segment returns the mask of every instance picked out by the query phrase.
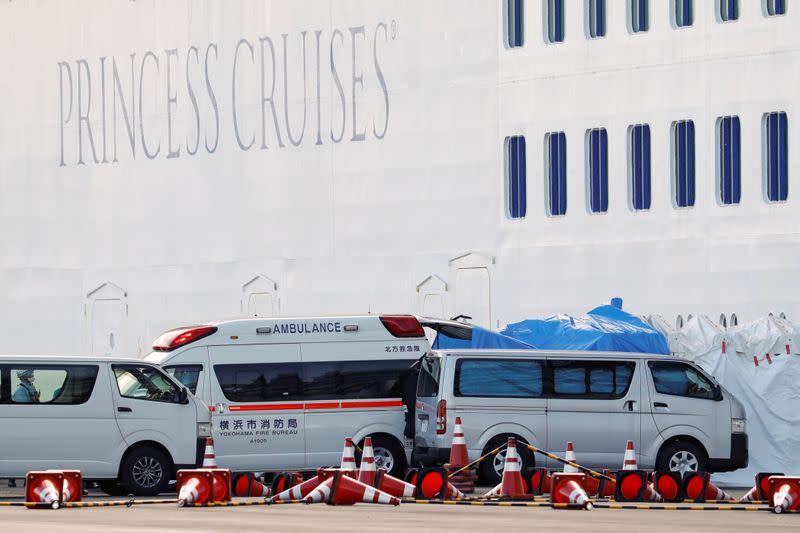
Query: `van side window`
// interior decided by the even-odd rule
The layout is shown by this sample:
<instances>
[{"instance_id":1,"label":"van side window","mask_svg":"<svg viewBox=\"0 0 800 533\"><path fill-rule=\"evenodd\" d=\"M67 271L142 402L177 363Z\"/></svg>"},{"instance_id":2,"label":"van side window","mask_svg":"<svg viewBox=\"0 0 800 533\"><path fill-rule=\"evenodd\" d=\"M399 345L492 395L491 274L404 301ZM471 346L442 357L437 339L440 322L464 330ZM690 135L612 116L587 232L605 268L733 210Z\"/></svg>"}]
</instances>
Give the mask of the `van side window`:
<instances>
[{"instance_id":1,"label":"van side window","mask_svg":"<svg viewBox=\"0 0 800 533\"><path fill-rule=\"evenodd\" d=\"M112 365L121 397L144 400L177 403L179 399L179 388L165 375L153 367L132 365Z\"/></svg>"},{"instance_id":2,"label":"van side window","mask_svg":"<svg viewBox=\"0 0 800 533\"><path fill-rule=\"evenodd\" d=\"M528 398L541 397L543 389L543 362L536 360L470 359L459 359L456 368L454 391L455 396L468 397L509 397Z\"/></svg>"},{"instance_id":3,"label":"van side window","mask_svg":"<svg viewBox=\"0 0 800 533\"><path fill-rule=\"evenodd\" d=\"M20 404L30 404L73 405L86 403L91 396L98 372L98 366L84 365L33 365L15 366L9 365L0 372L3 381L0 386L4 392L0 395L3 403Z\"/></svg>"},{"instance_id":4,"label":"van side window","mask_svg":"<svg viewBox=\"0 0 800 533\"><path fill-rule=\"evenodd\" d=\"M300 375L300 365L296 363L275 363L273 364L232 364L214 365L214 372L224 395L230 402L255 402L297 400L301 397L302 383Z\"/></svg>"},{"instance_id":5,"label":"van side window","mask_svg":"<svg viewBox=\"0 0 800 533\"><path fill-rule=\"evenodd\" d=\"M648 362L656 392L664 394L706 399L715 399L714 385L696 369L685 363L677 362Z\"/></svg>"},{"instance_id":6,"label":"van side window","mask_svg":"<svg viewBox=\"0 0 800 533\"><path fill-rule=\"evenodd\" d=\"M371 360L369 361L308 362L302 364L303 386L303 398L309 400L381 398L398 398L402 396L402 379L411 379L411 366L414 360Z\"/></svg>"},{"instance_id":7,"label":"van side window","mask_svg":"<svg viewBox=\"0 0 800 533\"><path fill-rule=\"evenodd\" d=\"M200 373L202 372L203 366L198 364L196 365L177 365L164 367L165 371L191 391L192 394L196 394Z\"/></svg>"},{"instance_id":8,"label":"van side window","mask_svg":"<svg viewBox=\"0 0 800 533\"><path fill-rule=\"evenodd\" d=\"M555 397L584 397L588 399L619 399L626 395L631 383L635 366L635 362L595 361L556 361L551 362L553 370L553 392Z\"/></svg>"},{"instance_id":9,"label":"van side window","mask_svg":"<svg viewBox=\"0 0 800 533\"><path fill-rule=\"evenodd\" d=\"M439 389L439 385L441 362L440 357L423 357L421 361L416 393L417 397L433 397L437 396Z\"/></svg>"}]
</instances>

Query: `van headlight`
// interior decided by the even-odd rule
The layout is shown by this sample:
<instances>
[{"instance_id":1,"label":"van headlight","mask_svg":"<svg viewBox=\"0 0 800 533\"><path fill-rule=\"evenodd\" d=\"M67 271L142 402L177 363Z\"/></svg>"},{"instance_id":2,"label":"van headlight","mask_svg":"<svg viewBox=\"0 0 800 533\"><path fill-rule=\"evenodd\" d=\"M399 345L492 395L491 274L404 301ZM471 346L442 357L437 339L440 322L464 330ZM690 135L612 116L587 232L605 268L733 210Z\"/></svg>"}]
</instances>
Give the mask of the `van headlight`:
<instances>
[{"instance_id":1,"label":"van headlight","mask_svg":"<svg viewBox=\"0 0 800 533\"><path fill-rule=\"evenodd\" d=\"M746 419L732 419L732 433L741 434L746 432Z\"/></svg>"},{"instance_id":2,"label":"van headlight","mask_svg":"<svg viewBox=\"0 0 800 533\"><path fill-rule=\"evenodd\" d=\"M212 427L211 423L197 423L197 437L211 437Z\"/></svg>"}]
</instances>

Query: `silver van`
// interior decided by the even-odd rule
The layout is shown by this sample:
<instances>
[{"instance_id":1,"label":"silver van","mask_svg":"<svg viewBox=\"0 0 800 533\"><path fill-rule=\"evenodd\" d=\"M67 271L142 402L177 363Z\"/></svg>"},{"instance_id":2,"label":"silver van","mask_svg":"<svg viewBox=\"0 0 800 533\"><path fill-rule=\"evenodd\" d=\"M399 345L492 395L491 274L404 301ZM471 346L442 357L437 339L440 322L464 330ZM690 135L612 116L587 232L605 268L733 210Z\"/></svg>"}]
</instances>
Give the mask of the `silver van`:
<instances>
[{"instance_id":1,"label":"silver van","mask_svg":"<svg viewBox=\"0 0 800 533\"><path fill-rule=\"evenodd\" d=\"M460 415L470 456L473 460L506 441L509 436L562 456L568 440L573 442L578 463L594 468L620 469L627 439L635 442L639 468L666 471L731 471L748 465L748 446L744 406L695 364L669 356L625 353L506 350L461 350L457 351L433 351L421 361L416 400L414 462L426 465L447 462L455 417ZM480 465L483 478L493 483L499 480L504 458L502 453ZM522 451L523 466L544 466L555 469L561 466L553 460Z\"/></svg>"}]
</instances>

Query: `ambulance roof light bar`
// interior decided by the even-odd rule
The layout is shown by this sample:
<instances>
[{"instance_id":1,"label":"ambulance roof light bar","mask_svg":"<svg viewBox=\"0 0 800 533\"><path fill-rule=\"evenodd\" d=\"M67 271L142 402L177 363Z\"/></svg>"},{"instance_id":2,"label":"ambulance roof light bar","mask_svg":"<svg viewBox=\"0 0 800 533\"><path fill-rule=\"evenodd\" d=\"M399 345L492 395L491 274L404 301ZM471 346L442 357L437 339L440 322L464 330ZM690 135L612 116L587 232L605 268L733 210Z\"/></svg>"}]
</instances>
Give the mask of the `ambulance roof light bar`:
<instances>
[{"instance_id":1,"label":"ambulance roof light bar","mask_svg":"<svg viewBox=\"0 0 800 533\"><path fill-rule=\"evenodd\" d=\"M213 334L219 329L215 326L202 325L200 326L193 326L174 329L164 333L154 341L152 349L157 352L168 352L196 341Z\"/></svg>"}]
</instances>

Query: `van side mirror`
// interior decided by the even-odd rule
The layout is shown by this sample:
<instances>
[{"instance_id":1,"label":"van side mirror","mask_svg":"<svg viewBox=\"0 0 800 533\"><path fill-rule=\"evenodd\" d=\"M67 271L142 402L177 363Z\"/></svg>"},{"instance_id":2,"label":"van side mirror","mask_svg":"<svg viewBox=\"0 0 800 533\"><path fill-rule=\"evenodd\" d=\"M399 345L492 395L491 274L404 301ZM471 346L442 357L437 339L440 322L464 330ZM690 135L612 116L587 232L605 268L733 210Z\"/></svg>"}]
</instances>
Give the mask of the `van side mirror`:
<instances>
[{"instance_id":1,"label":"van side mirror","mask_svg":"<svg viewBox=\"0 0 800 533\"><path fill-rule=\"evenodd\" d=\"M185 404L184 405L189 403L188 396L188 390L184 387L183 387L179 390L178 397L178 403L183 404Z\"/></svg>"},{"instance_id":2,"label":"van side mirror","mask_svg":"<svg viewBox=\"0 0 800 533\"><path fill-rule=\"evenodd\" d=\"M723 396L721 386L715 384L714 389L714 401L719 401L723 400Z\"/></svg>"}]
</instances>

